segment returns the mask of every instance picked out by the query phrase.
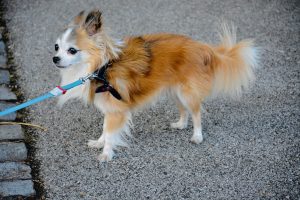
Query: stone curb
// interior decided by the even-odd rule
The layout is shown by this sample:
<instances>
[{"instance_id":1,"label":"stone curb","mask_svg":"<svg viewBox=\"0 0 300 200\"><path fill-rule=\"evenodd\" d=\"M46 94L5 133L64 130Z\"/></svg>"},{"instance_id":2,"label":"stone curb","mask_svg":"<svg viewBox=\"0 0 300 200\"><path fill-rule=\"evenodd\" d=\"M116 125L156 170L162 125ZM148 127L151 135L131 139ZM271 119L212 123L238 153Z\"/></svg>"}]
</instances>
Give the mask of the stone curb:
<instances>
[{"instance_id":1,"label":"stone curb","mask_svg":"<svg viewBox=\"0 0 300 200\"><path fill-rule=\"evenodd\" d=\"M6 143L8 142L1 142L0 145L0 153L1 151L0 158L0 162L11 161L23 161L27 159L27 149L24 143L23 142L19 143L13 142Z\"/></svg>"},{"instance_id":2,"label":"stone curb","mask_svg":"<svg viewBox=\"0 0 300 200\"><path fill-rule=\"evenodd\" d=\"M21 199L26 198L34 198L36 194L33 181L32 182L31 170L30 166L25 164L24 162L27 158L27 150L26 146L24 142L24 133L20 125L0 125L0 199L5 198ZM6 46L3 40L2 33L0 33L0 110L16 105L16 104L11 102L17 102L17 96L9 89L10 79L9 67L7 64L7 57ZM16 112L8 115L0 117L0 121L15 121L17 116ZM4 28L0 27L1 31Z\"/></svg>"},{"instance_id":3,"label":"stone curb","mask_svg":"<svg viewBox=\"0 0 300 200\"><path fill-rule=\"evenodd\" d=\"M9 114L4 116L0 116L0 121L12 121L16 120L17 114L15 113L11 113ZM16 104L8 102L3 101L2 102L0 98L0 110L4 110L5 109L16 105Z\"/></svg>"},{"instance_id":4,"label":"stone curb","mask_svg":"<svg viewBox=\"0 0 300 200\"><path fill-rule=\"evenodd\" d=\"M33 188L33 184L32 180L17 180L13 181L6 181L0 182L0 197L3 196L1 197L19 196L19 195L27 197L35 195L35 192Z\"/></svg>"},{"instance_id":5,"label":"stone curb","mask_svg":"<svg viewBox=\"0 0 300 200\"><path fill-rule=\"evenodd\" d=\"M24 179L31 179L31 167L23 163L11 162L7 162L5 163L0 163L0 179L3 180L7 180Z\"/></svg>"},{"instance_id":6,"label":"stone curb","mask_svg":"<svg viewBox=\"0 0 300 200\"><path fill-rule=\"evenodd\" d=\"M8 70L0 69L0 84L9 84L10 80L10 75Z\"/></svg>"},{"instance_id":7,"label":"stone curb","mask_svg":"<svg viewBox=\"0 0 300 200\"><path fill-rule=\"evenodd\" d=\"M17 98L15 94L9 90L10 89L5 86L0 86L0 98L1 100L10 101L17 101Z\"/></svg>"},{"instance_id":8,"label":"stone curb","mask_svg":"<svg viewBox=\"0 0 300 200\"><path fill-rule=\"evenodd\" d=\"M24 134L22 130L20 125L2 125L0 129L0 141L7 140L24 140Z\"/></svg>"}]
</instances>

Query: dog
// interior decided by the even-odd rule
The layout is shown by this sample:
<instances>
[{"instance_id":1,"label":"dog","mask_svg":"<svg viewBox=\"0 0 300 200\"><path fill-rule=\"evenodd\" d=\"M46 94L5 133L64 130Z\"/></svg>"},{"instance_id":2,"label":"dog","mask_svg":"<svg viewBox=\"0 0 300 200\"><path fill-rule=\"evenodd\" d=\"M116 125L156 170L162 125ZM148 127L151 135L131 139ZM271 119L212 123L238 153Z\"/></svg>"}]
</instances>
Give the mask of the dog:
<instances>
[{"instance_id":1,"label":"dog","mask_svg":"<svg viewBox=\"0 0 300 200\"><path fill-rule=\"evenodd\" d=\"M53 58L53 62L60 70L62 86L96 71L101 70L101 81L94 79L60 96L58 103L62 105L71 98L81 98L84 102L93 104L104 113L103 133L98 140L89 140L88 146L94 148L103 148L103 152L99 156L99 161L109 161L113 158L116 148L122 146L127 146L126 138L130 135L131 113L141 108L154 100L159 96L165 93L176 101L180 114L179 120L175 123L171 123L172 128L182 129L187 127L189 113L192 117L193 127L193 134L190 141L198 145L203 141L200 110L202 102L208 97L222 94L226 94L232 97L237 97L254 79L254 70L258 64L258 53L253 40L248 39L236 42L235 31L227 25L222 25L221 43L215 46L195 41L186 36L166 33L147 34L147 35L127 37L122 40L111 38L104 30L102 19L102 13L98 10L93 10L89 12L82 11L75 17L55 43L56 54Z\"/></svg>"}]
</instances>

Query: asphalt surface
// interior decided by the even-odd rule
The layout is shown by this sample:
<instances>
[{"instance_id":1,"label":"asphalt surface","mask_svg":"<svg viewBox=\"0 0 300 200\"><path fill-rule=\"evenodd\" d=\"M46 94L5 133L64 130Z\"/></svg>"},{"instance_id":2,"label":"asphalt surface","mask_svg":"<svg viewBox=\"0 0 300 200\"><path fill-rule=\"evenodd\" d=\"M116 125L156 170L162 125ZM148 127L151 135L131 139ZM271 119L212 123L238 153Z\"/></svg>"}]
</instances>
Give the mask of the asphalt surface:
<instances>
[{"instance_id":1,"label":"asphalt surface","mask_svg":"<svg viewBox=\"0 0 300 200\"><path fill-rule=\"evenodd\" d=\"M204 142L199 145L190 144L189 140L192 134L191 122L186 130L172 130L168 123L175 121L178 115L173 102L163 99L155 106L134 114L133 138L130 149L123 149L117 154L117 158L105 165L99 163L95 157L101 152L87 148L87 140L98 138L102 130L103 116L93 107L85 107L81 102L75 101L68 102L62 109L57 108L55 100L46 101L30 108L30 122L48 128L47 132L36 130L39 137L37 141L37 158L41 164L41 176L44 182L47 198L52 199L299 199L300 151L299 142L300 86L299 81L300 63L299 42L300 24L300 7L297 1L230 0L226 1L211 0L203 1L161 0L157 1L137 0L101 1L91 0L29 1L7 0L5 15L12 43L9 47L13 50L20 85L26 98L33 98L51 89L59 83L59 72L53 65L51 59L54 52L54 42L61 31L74 15L83 9L102 8L104 19L104 24L110 27L113 36L122 38L123 36L165 31L189 35L194 39L216 44L218 43L217 31L219 20L233 21L238 28L238 38L255 38L258 46L262 47L260 67L257 71L257 80L250 90L244 93L242 99L234 100L220 98L206 101L203 116Z\"/></svg>"}]
</instances>

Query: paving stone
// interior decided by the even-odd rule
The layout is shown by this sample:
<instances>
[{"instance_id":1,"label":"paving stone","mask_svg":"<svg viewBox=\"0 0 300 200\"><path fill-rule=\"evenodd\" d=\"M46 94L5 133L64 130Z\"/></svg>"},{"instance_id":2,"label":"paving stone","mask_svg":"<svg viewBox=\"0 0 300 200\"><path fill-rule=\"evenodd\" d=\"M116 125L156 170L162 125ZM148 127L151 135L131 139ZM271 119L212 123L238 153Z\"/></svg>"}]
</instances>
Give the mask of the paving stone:
<instances>
[{"instance_id":1,"label":"paving stone","mask_svg":"<svg viewBox=\"0 0 300 200\"><path fill-rule=\"evenodd\" d=\"M24 133L20 125L0 125L0 141L3 140L9 140L24 139Z\"/></svg>"},{"instance_id":2,"label":"paving stone","mask_svg":"<svg viewBox=\"0 0 300 200\"><path fill-rule=\"evenodd\" d=\"M2 41L0 41L0 54L2 55L6 55L5 43Z\"/></svg>"},{"instance_id":3,"label":"paving stone","mask_svg":"<svg viewBox=\"0 0 300 200\"><path fill-rule=\"evenodd\" d=\"M0 121L13 121L15 120L17 115L15 111L14 113L11 113L7 115L1 116L0 117ZM0 109L1 111L8 108L15 106L17 104L6 102L0 102Z\"/></svg>"},{"instance_id":4,"label":"paving stone","mask_svg":"<svg viewBox=\"0 0 300 200\"><path fill-rule=\"evenodd\" d=\"M14 181L6 181L0 182L0 199L1 197L18 196L22 196L27 197L35 195L35 191L33 187L33 182L30 180L16 180Z\"/></svg>"},{"instance_id":5,"label":"paving stone","mask_svg":"<svg viewBox=\"0 0 300 200\"><path fill-rule=\"evenodd\" d=\"M0 142L0 162L9 161L24 161L27 157L27 150L25 144L23 143L2 142L1 144Z\"/></svg>"},{"instance_id":6,"label":"paving stone","mask_svg":"<svg viewBox=\"0 0 300 200\"><path fill-rule=\"evenodd\" d=\"M0 100L12 101L16 101L17 99L16 95L7 87L5 86L0 86Z\"/></svg>"},{"instance_id":7,"label":"paving stone","mask_svg":"<svg viewBox=\"0 0 300 200\"><path fill-rule=\"evenodd\" d=\"M0 29L0 34L2 34L3 36L5 29L5 27L1 26Z\"/></svg>"},{"instance_id":8,"label":"paving stone","mask_svg":"<svg viewBox=\"0 0 300 200\"><path fill-rule=\"evenodd\" d=\"M0 40L4 40L3 39L4 29L5 31L4 27L0 27Z\"/></svg>"},{"instance_id":9,"label":"paving stone","mask_svg":"<svg viewBox=\"0 0 300 200\"><path fill-rule=\"evenodd\" d=\"M7 162L9 163L0 163L0 179L3 180L22 179L30 179L32 178L30 173L31 173L31 167L23 163L11 162Z\"/></svg>"},{"instance_id":10,"label":"paving stone","mask_svg":"<svg viewBox=\"0 0 300 200\"><path fill-rule=\"evenodd\" d=\"M10 80L10 75L8 70L0 70L0 84L9 84ZM1 60L1 55L0 57L0 62Z\"/></svg>"},{"instance_id":11,"label":"paving stone","mask_svg":"<svg viewBox=\"0 0 300 200\"><path fill-rule=\"evenodd\" d=\"M7 63L7 56L5 55L0 55L0 68L2 68L7 69L8 67L6 63Z\"/></svg>"}]
</instances>

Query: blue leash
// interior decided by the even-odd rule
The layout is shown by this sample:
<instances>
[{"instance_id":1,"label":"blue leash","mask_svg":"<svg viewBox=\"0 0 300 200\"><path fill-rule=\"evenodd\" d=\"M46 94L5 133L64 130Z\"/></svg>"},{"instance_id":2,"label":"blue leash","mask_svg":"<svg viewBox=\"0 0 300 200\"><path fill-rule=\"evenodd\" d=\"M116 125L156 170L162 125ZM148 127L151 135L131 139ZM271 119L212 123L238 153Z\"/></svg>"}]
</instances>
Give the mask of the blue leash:
<instances>
[{"instance_id":1,"label":"blue leash","mask_svg":"<svg viewBox=\"0 0 300 200\"><path fill-rule=\"evenodd\" d=\"M14 107L12 107L0 112L0 116L3 116L17 111L24 108L42 101L47 99L53 97L59 96L66 93L69 90L73 88L83 84L88 80L95 78L96 74L94 73L92 74L90 74L85 77L81 78L78 80L74 82L67 85L61 87L59 86L55 87L54 89L47 93L43 95L33 99L21 104Z\"/></svg>"}]
</instances>

